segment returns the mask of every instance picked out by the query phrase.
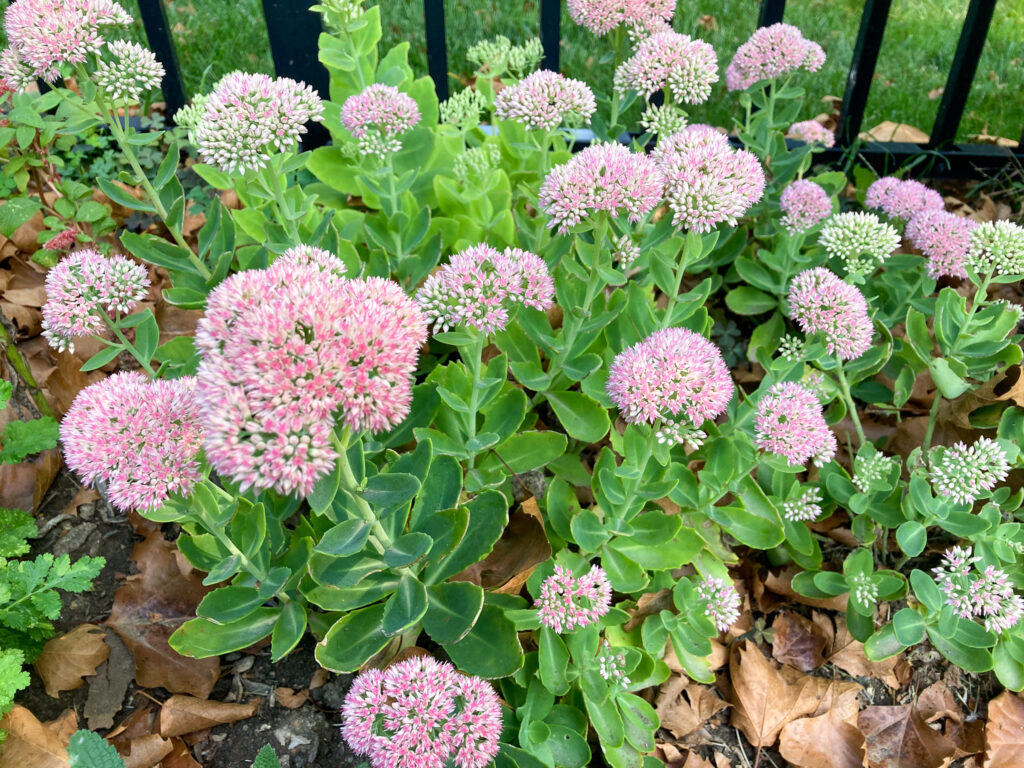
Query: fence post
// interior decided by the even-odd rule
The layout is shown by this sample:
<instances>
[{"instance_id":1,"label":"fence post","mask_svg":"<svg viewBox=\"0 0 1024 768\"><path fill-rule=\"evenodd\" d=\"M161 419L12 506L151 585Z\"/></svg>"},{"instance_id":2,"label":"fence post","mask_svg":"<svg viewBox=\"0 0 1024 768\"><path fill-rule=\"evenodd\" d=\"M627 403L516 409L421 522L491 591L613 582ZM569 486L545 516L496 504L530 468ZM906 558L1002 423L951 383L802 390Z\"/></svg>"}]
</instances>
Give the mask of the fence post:
<instances>
[{"instance_id":1,"label":"fence post","mask_svg":"<svg viewBox=\"0 0 1024 768\"><path fill-rule=\"evenodd\" d=\"M445 13L443 0L423 0L428 69L430 76L434 81L435 89L439 102L448 99L446 32L445 25Z\"/></svg>"},{"instance_id":2,"label":"fence post","mask_svg":"<svg viewBox=\"0 0 1024 768\"><path fill-rule=\"evenodd\" d=\"M785 8L786 0L761 0L758 22L758 28L763 27L782 22Z\"/></svg>"},{"instance_id":3,"label":"fence post","mask_svg":"<svg viewBox=\"0 0 1024 768\"><path fill-rule=\"evenodd\" d=\"M547 70L559 72L560 60L560 33L561 11L561 0L540 0L539 10L540 32L540 38L544 53L542 67Z\"/></svg>"},{"instance_id":4,"label":"fence post","mask_svg":"<svg viewBox=\"0 0 1024 768\"><path fill-rule=\"evenodd\" d=\"M849 72L847 83L838 123L837 143L841 146L849 146L856 140L860 131L887 20L892 0L866 0Z\"/></svg>"},{"instance_id":5,"label":"fence post","mask_svg":"<svg viewBox=\"0 0 1024 768\"><path fill-rule=\"evenodd\" d=\"M161 87L166 105L166 113L169 120L186 103L186 97L174 42L170 34L166 11L161 0L139 0L140 15L150 47L166 71Z\"/></svg>"}]
</instances>

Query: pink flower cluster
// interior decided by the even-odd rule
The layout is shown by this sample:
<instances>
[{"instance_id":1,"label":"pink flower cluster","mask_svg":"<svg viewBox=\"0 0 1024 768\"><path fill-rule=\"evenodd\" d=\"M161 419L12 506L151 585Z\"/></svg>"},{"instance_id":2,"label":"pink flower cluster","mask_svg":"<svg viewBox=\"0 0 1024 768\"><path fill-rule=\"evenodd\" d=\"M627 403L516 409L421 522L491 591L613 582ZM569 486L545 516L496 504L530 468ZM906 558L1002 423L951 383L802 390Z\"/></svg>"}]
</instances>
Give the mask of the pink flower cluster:
<instances>
[{"instance_id":1,"label":"pink flower cluster","mask_svg":"<svg viewBox=\"0 0 1024 768\"><path fill-rule=\"evenodd\" d=\"M416 656L396 663L384 670L370 669L358 675L353 682L342 707L342 735L356 753L366 757L373 768L442 768L451 764L456 768L484 768L492 763L498 751L502 727L501 702L489 683L481 678L460 674L450 663L440 662L428 656Z\"/></svg>"},{"instance_id":2,"label":"pink flower cluster","mask_svg":"<svg viewBox=\"0 0 1024 768\"><path fill-rule=\"evenodd\" d=\"M717 58L713 47L704 41L692 39L687 35L668 29L656 33L640 42L635 53L617 68L614 78L614 85L617 92L623 95L631 89L646 97L661 89L668 88L676 101L694 104L704 103L711 94L712 85L718 81Z\"/></svg>"},{"instance_id":3,"label":"pink flower cluster","mask_svg":"<svg viewBox=\"0 0 1024 768\"><path fill-rule=\"evenodd\" d=\"M539 191L540 205L549 218L548 227L565 233L589 214L598 211L608 211L613 217L625 213L631 222L637 222L661 202L664 178L652 159L643 154L633 153L620 144L594 144L576 154L567 162L554 168L545 179Z\"/></svg>"},{"instance_id":4,"label":"pink flower cluster","mask_svg":"<svg viewBox=\"0 0 1024 768\"><path fill-rule=\"evenodd\" d=\"M980 573L971 567L982 559L973 555L972 548L955 546L945 551L941 565L933 569L939 588L944 594L946 603L954 609L959 618L967 620L978 618L982 619L986 630L999 634L1017 625L1024 614L1024 598L1015 592L1007 574L1002 570L989 565Z\"/></svg>"},{"instance_id":5,"label":"pink flower cluster","mask_svg":"<svg viewBox=\"0 0 1024 768\"><path fill-rule=\"evenodd\" d=\"M945 210L945 204L940 194L915 180L901 180L894 177L883 177L871 184L866 192L865 201L867 207L882 211L891 218L906 221L910 220L915 214L930 210Z\"/></svg>"},{"instance_id":6,"label":"pink flower cluster","mask_svg":"<svg viewBox=\"0 0 1024 768\"><path fill-rule=\"evenodd\" d=\"M874 329L863 294L856 287L845 282L825 268L814 268L801 273L793 279L788 296L790 316L806 334L822 333L827 351L843 360L859 358L870 347Z\"/></svg>"},{"instance_id":7,"label":"pink flower cluster","mask_svg":"<svg viewBox=\"0 0 1024 768\"><path fill-rule=\"evenodd\" d=\"M203 112L195 128L195 139L203 161L217 166L228 173L262 169L270 161L270 152L290 150L306 131L306 122L322 120L323 104L317 93L309 86L289 78L272 78L264 74L253 74L236 71L222 77L206 100Z\"/></svg>"},{"instance_id":8,"label":"pink flower cluster","mask_svg":"<svg viewBox=\"0 0 1024 768\"><path fill-rule=\"evenodd\" d=\"M792 234L806 232L826 218L832 213L832 201L828 194L820 185L808 180L798 180L793 182L784 189L780 197L780 207L783 214L782 225Z\"/></svg>"},{"instance_id":9,"label":"pink flower cluster","mask_svg":"<svg viewBox=\"0 0 1024 768\"><path fill-rule=\"evenodd\" d=\"M805 39L797 27L780 22L769 26L758 28L746 42L740 46L726 71L725 78L727 88L731 91L747 89L759 82L769 80L802 69L812 72L818 71L825 61L825 53L819 44Z\"/></svg>"},{"instance_id":10,"label":"pink flower cluster","mask_svg":"<svg viewBox=\"0 0 1024 768\"><path fill-rule=\"evenodd\" d=\"M929 208L915 213L910 219L904 231L905 237L928 258L927 270L930 277L937 278L943 276L962 278L968 277L965 262L971 243L971 231L978 225L975 221L949 212L939 208Z\"/></svg>"},{"instance_id":11,"label":"pink flower cluster","mask_svg":"<svg viewBox=\"0 0 1024 768\"><path fill-rule=\"evenodd\" d=\"M677 0L568 0L568 8L570 16L575 23L586 27L596 35L602 36L622 25L628 25L650 33L671 21Z\"/></svg>"},{"instance_id":12,"label":"pink flower cluster","mask_svg":"<svg viewBox=\"0 0 1024 768\"><path fill-rule=\"evenodd\" d=\"M697 586L697 594L700 599L705 602L704 614L709 617L719 631L727 631L739 618L742 599L732 583L720 578L710 576L703 579Z\"/></svg>"},{"instance_id":13,"label":"pink flower cluster","mask_svg":"<svg viewBox=\"0 0 1024 768\"><path fill-rule=\"evenodd\" d=\"M9 47L1 56L0 72L11 88L17 90L24 89L36 76L52 83L61 75L60 67L65 64L78 64L87 61L90 54L98 53L105 42L100 32L106 27L124 27L131 24L132 19L122 6L112 0L14 0L5 11L5 26Z\"/></svg>"},{"instance_id":14,"label":"pink flower cluster","mask_svg":"<svg viewBox=\"0 0 1024 768\"><path fill-rule=\"evenodd\" d=\"M771 387L766 395L760 400L755 421L755 442L758 448L785 458L792 465L803 465L812 458L816 466L822 466L833 458L837 449L837 441L825 421L821 405L815 393L796 382L781 382Z\"/></svg>"},{"instance_id":15,"label":"pink flower cluster","mask_svg":"<svg viewBox=\"0 0 1024 768\"><path fill-rule=\"evenodd\" d=\"M55 350L73 350L73 338L77 336L100 335L107 329L104 317L112 313L130 314L137 302L145 298L150 282L146 268L120 255L107 257L93 250L80 250L69 255L48 272L45 282L47 301L43 308L43 334Z\"/></svg>"},{"instance_id":16,"label":"pink flower cluster","mask_svg":"<svg viewBox=\"0 0 1024 768\"><path fill-rule=\"evenodd\" d=\"M188 494L200 477L197 455L201 446L202 436L193 378L151 381L139 373L122 371L79 392L60 425L60 433L66 463L90 485L105 483L107 496L113 505L123 511L151 511L161 506L172 493Z\"/></svg>"},{"instance_id":17,"label":"pink flower cluster","mask_svg":"<svg viewBox=\"0 0 1024 768\"><path fill-rule=\"evenodd\" d=\"M818 121L814 120L808 120L792 124L786 134L809 144L820 144L827 148L835 146L835 134Z\"/></svg>"},{"instance_id":18,"label":"pink flower cluster","mask_svg":"<svg viewBox=\"0 0 1024 768\"><path fill-rule=\"evenodd\" d=\"M357 139L360 150L383 158L401 148L401 144L397 137L413 128L421 119L418 104L409 96L399 91L396 87L377 83L367 86L361 93L348 97L341 108L341 123Z\"/></svg>"},{"instance_id":19,"label":"pink flower cluster","mask_svg":"<svg viewBox=\"0 0 1024 768\"><path fill-rule=\"evenodd\" d=\"M539 623L559 633L566 632L593 624L610 610L611 587L605 572L600 566L592 565L587 574L578 578L574 577L570 569L555 564L553 574L542 583L536 604Z\"/></svg>"},{"instance_id":20,"label":"pink flower cluster","mask_svg":"<svg viewBox=\"0 0 1024 768\"><path fill-rule=\"evenodd\" d=\"M695 232L709 232L723 222L734 226L747 209L761 199L766 183L763 168L755 155L745 150L733 149L725 135L706 125L690 125L680 132L659 141L652 156L665 178L665 196L673 213L673 224Z\"/></svg>"},{"instance_id":21,"label":"pink flower cluster","mask_svg":"<svg viewBox=\"0 0 1024 768\"><path fill-rule=\"evenodd\" d=\"M546 70L538 70L514 85L502 89L495 98L495 113L499 118L512 120L532 129L553 130L563 125L587 123L597 107L593 92L584 82L563 76L559 73Z\"/></svg>"},{"instance_id":22,"label":"pink flower cluster","mask_svg":"<svg viewBox=\"0 0 1024 768\"><path fill-rule=\"evenodd\" d=\"M42 247L48 250L52 250L61 251L70 249L76 243L79 232L77 228L73 226L62 231L45 242Z\"/></svg>"},{"instance_id":23,"label":"pink flower cluster","mask_svg":"<svg viewBox=\"0 0 1024 768\"><path fill-rule=\"evenodd\" d=\"M503 253L484 243L467 249L451 257L450 261L428 277L416 295L417 301L436 332L446 331L455 326L468 325L485 334L490 334L505 328L516 305L521 305L544 311L549 308L553 302L554 286L547 265L538 255L515 248L506 248Z\"/></svg>"},{"instance_id":24,"label":"pink flower cluster","mask_svg":"<svg viewBox=\"0 0 1024 768\"><path fill-rule=\"evenodd\" d=\"M634 424L652 424L660 419L684 413L695 427L723 413L733 395L735 387L720 350L703 336L684 328L669 328L654 332L647 338L617 355L611 365L606 389L612 402L617 406L626 422Z\"/></svg>"},{"instance_id":25,"label":"pink flower cluster","mask_svg":"<svg viewBox=\"0 0 1024 768\"><path fill-rule=\"evenodd\" d=\"M331 443L332 431L338 421L355 432L384 430L402 422L410 409L412 376L426 332L426 321L416 304L394 282L380 278L344 279L342 262L324 251L301 248L286 252L266 270L241 272L226 279L209 297L206 314L197 327L196 345L203 357L198 374L197 397L204 427L206 456L217 471L246 488L273 489L281 493L309 493L318 478L332 470L337 455Z\"/></svg>"}]
</instances>

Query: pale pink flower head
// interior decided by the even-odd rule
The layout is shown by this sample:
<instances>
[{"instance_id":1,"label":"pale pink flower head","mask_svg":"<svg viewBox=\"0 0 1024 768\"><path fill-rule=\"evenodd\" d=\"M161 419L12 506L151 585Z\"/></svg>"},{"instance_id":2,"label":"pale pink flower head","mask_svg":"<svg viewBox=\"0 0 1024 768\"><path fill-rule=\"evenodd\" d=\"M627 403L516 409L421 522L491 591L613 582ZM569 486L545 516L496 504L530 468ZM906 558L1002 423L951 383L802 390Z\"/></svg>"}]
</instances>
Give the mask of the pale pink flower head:
<instances>
[{"instance_id":1,"label":"pale pink flower head","mask_svg":"<svg viewBox=\"0 0 1024 768\"><path fill-rule=\"evenodd\" d=\"M835 146L835 136L834 132L827 128L821 123L815 120L807 120L792 124L786 134L809 144L820 144L827 148Z\"/></svg>"},{"instance_id":2,"label":"pale pink flower head","mask_svg":"<svg viewBox=\"0 0 1024 768\"><path fill-rule=\"evenodd\" d=\"M803 465L811 458L817 466L822 466L833 458L837 449L837 440L825 422L822 407L815 393L796 382L784 382L773 385L760 401L755 421L755 442L758 448L786 459L792 465Z\"/></svg>"},{"instance_id":3,"label":"pale pink flower head","mask_svg":"<svg viewBox=\"0 0 1024 768\"><path fill-rule=\"evenodd\" d=\"M717 59L714 49L706 42L693 39L686 35L669 29L655 33L638 44L636 53L617 67L614 78L615 90L622 95L632 89L646 97L666 87L677 101L692 104L704 103L711 94L712 85L718 81L718 70Z\"/></svg>"},{"instance_id":4,"label":"pale pink flower head","mask_svg":"<svg viewBox=\"0 0 1024 768\"><path fill-rule=\"evenodd\" d=\"M75 226L62 231L45 242L42 247L48 250L52 250L61 251L70 249L76 243L79 232Z\"/></svg>"},{"instance_id":5,"label":"pale pink flower head","mask_svg":"<svg viewBox=\"0 0 1024 768\"><path fill-rule=\"evenodd\" d=\"M318 94L309 86L289 78L272 78L264 74L253 74L236 71L224 76L205 100L205 105L194 129L195 138L201 159L229 173L259 170L268 164L272 152L290 151L306 131L307 122L322 120L323 104Z\"/></svg>"},{"instance_id":6,"label":"pale pink flower head","mask_svg":"<svg viewBox=\"0 0 1024 768\"><path fill-rule=\"evenodd\" d=\"M121 372L79 392L60 425L60 433L66 463L90 485L105 484L109 501L121 511L151 511L160 507L172 493L188 495L201 474L197 458L202 442L202 432L194 393L196 381L191 377L174 380L150 380L137 372Z\"/></svg>"},{"instance_id":7,"label":"pale pink flower head","mask_svg":"<svg viewBox=\"0 0 1024 768\"><path fill-rule=\"evenodd\" d=\"M982 619L985 630L999 634L1016 626L1024 615L1024 598L1016 593L1007 573L990 565L980 572L975 566L982 558L973 555L972 548L954 546L946 551L940 566L933 569L939 589L943 593L946 603L953 608L959 618L965 620Z\"/></svg>"},{"instance_id":8,"label":"pale pink flower head","mask_svg":"<svg viewBox=\"0 0 1024 768\"><path fill-rule=\"evenodd\" d=\"M133 310L136 303L146 297L150 283L147 268L119 255L107 257L93 250L80 250L69 255L48 272L45 282L47 301L43 308L43 335L56 350L73 350L73 338L77 336L100 335L106 330L105 316L109 317L115 313L126 314Z\"/></svg>"},{"instance_id":9,"label":"pale pink flower head","mask_svg":"<svg viewBox=\"0 0 1024 768\"><path fill-rule=\"evenodd\" d=\"M940 194L915 180L900 180L894 177L883 177L870 185L866 193L865 200L867 207L882 211L891 218L906 221L910 220L915 214L930 210L944 210L945 204Z\"/></svg>"},{"instance_id":10,"label":"pale pink flower head","mask_svg":"<svg viewBox=\"0 0 1024 768\"><path fill-rule=\"evenodd\" d=\"M574 577L570 569L555 564L553 574L542 583L536 604L539 622L559 633L571 631L593 624L610 610L611 587L605 572L600 566L592 565L587 574L578 578Z\"/></svg>"},{"instance_id":11,"label":"pale pink flower head","mask_svg":"<svg viewBox=\"0 0 1024 768\"><path fill-rule=\"evenodd\" d=\"M515 248L506 248L502 253L484 243L467 249L451 257L450 261L428 277L415 297L429 322L433 322L435 332L446 331L455 326L467 325L485 334L490 334L505 328L511 315L519 305L546 311L552 304L554 292L553 282L546 264L538 255Z\"/></svg>"},{"instance_id":12,"label":"pale pink flower head","mask_svg":"<svg viewBox=\"0 0 1024 768\"><path fill-rule=\"evenodd\" d=\"M704 614L710 618L712 622L719 631L727 631L739 618L742 599L732 583L723 579L708 576L704 578L697 586L696 591L699 599L705 603Z\"/></svg>"},{"instance_id":13,"label":"pale pink flower head","mask_svg":"<svg viewBox=\"0 0 1024 768\"><path fill-rule=\"evenodd\" d=\"M676 0L568 0L568 8L570 16L575 23L585 27L598 36L602 36L622 25L628 25L642 32L652 33L671 21L675 8Z\"/></svg>"},{"instance_id":14,"label":"pale pink flower head","mask_svg":"<svg viewBox=\"0 0 1024 768\"><path fill-rule=\"evenodd\" d=\"M104 43L102 33L108 27L126 27L132 23L131 16L114 0L14 0L5 11L5 27L10 48L4 55L3 75L13 89L21 89L35 77L54 83L60 75L61 66L67 64L79 64L88 60L89 55L99 53Z\"/></svg>"},{"instance_id":15,"label":"pale pink flower head","mask_svg":"<svg viewBox=\"0 0 1024 768\"><path fill-rule=\"evenodd\" d=\"M663 177L652 159L643 154L633 153L621 144L594 144L574 155L569 161L554 168L544 180L539 193L540 205L549 218L548 227L565 233L585 218L598 211L607 211L614 217L624 213L634 223L653 210L662 200Z\"/></svg>"},{"instance_id":16,"label":"pale pink flower head","mask_svg":"<svg viewBox=\"0 0 1024 768\"><path fill-rule=\"evenodd\" d=\"M756 156L748 151L731 148L727 137L709 126L696 124L688 126L681 131L659 141L652 156L665 178L665 196L673 215L673 225L695 232L709 232L722 223L735 226L739 218L762 197L766 182L763 169Z\"/></svg>"},{"instance_id":17,"label":"pale pink flower head","mask_svg":"<svg viewBox=\"0 0 1024 768\"><path fill-rule=\"evenodd\" d=\"M821 333L828 352L845 361L860 357L870 347L874 329L863 294L856 287L845 282L825 268L814 268L800 273L793 279L788 296L789 314L805 334Z\"/></svg>"},{"instance_id":18,"label":"pale pink flower head","mask_svg":"<svg viewBox=\"0 0 1024 768\"><path fill-rule=\"evenodd\" d=\"M616 356L611 365L606 390L625 421L634 424L653 424L657 421L684 414L695 427L724 412L736 389L719 348L700 335L686 328L669 328L658 331Z\"/></svg>"},{"instance_id":19,"label":"pale pink flower head","mask_svg":"<svg viewBox=\"0 0 1024 768\"><path fill-rule=\"evenodd\" d=\"M791 234L806 232L828 217L832 212L832 201L828 194L820 185L808 180L798 180L793 182L784 189L780 197L780 208L783 213L782 224Z\"/></svg>"},{"instance_id":20,"label":"pale pink flower head","mask_svg":"<svg viewBox=\"0 0 1024 768\"><path fill-rule=\"evenodd\" d=\"M758 28L746 42L740 46L726 71L725 78L727 88L731 91L744 90L759 82L768 80L803 69L812 72L818 71L825 61L825 54L820 45L804 38L800 30L792 25L779 23Z\"/></svg>"},{"instance_id":21,"label":"pale pink flower head","mask_svg":"<svg viewBox=\"0 0 1024 768\"><path fill-rule=\"evenodd\" d=\"M368 86L361 92L347 98L342 107L341 120L344 127L356 138L360 151L384 158L402 148L398 136L410 130L420 121L421 117L416 101L393 86L376 83Z\"/></svg>"},{"instance_id":22,"label":"pale pink flower head","mask_svg":"<svg viewBox=\"0 0 1024 768\"><path fill-rule=\"evenodd\" d=\"M927 266L928 274L934 278L945 276L967 278L965 262L971 244L971 231L978 225L975 221L938 208L928 208L915 213L910 219L904 231L905 236L928 260Z\"/></svg>"},{"instance_id":23,"label":"pale pink flower head","mask_svg":"<svg viewBox=\"0 0 1024 768\"><path fill-rule=\"evenodd\" d=\"M498 118L512 120L522 124L529 129L553 130L563 125L586 124L596 109L595 96L589 87L581 81L565 77L559 73L546 70L538 70L514 85L503 88L495 98L495 112Z\"/></svg>"},{"instance_id":24,"label":"pale pink flower head","mask_svg":"<svg viewBox=\"0 0 1024 768\"><path fill-rule=\"evenodd\" d=\"M490 684L481 678L460 674L450 663L440 662L428 656L414 656L382 670L372 669L359 674L352 683L342 707L342 735L354 752L367 758L372 768L480 768L491 764L498 751L502 727L500 700Z\"/></svg>"},{"instance_id":25,"label":"pale pink flower head","mask_svg":"<svg viewBox=\"0 0 1024 768\"><path fill-rule=\"evenodd\" d=\"M137 103L154 88L158 87L165 74L164 68L157 60L153 52L136 43L124 41L113 41L108 44L110 57L100 62L93 76L96 83L116 102Z\"/></svg>"}]
</instances>

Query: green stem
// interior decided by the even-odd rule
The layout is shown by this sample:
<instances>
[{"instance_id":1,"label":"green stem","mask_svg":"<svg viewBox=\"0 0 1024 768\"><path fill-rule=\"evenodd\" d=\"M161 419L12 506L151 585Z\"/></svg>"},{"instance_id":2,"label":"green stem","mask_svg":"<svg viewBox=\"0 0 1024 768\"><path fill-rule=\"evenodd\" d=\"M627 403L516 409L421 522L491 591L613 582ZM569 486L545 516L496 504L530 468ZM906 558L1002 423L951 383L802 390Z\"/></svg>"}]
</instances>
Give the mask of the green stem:
<instances>
[{"instance_id":1,"label":"green stem","mask_svg":"<svg viewBox=\"0 0 1024 768\"><path fill-rule=\"evenodd\" d=\"M109 316L104 312L98 313L105 323L122 345L140 365L152 379L156 379L156 373L152 367L149 360L144 359L134 344L127 339L117 323L111 320Z\"/></svg>"},{"instance_id":2,"label":"green stem","mask_svg":"<svg viewBox=\"0 0 1024 768\"><path fill-rule=\"evenodd\" d=\"M17 375L25 385L41 415L55 418L55 415L46 398L31 372L30 368L18 349L4 322L0 319L0 346L4 347L7 359Z\"/></svg>"},{"instance_id":3,"label":"green stem","mask_svg":"<svg viewBox=\"0 0 1024 768\"><path fill-rule=\"evenodd\" d=\"M862 446L867 442L864 431L857 412L856 405L853 400L848 380L841 363L838 368L838 380L842 394L855 429L858 439L858 447Z\"/></svg>"},{"instance_id":4,"label":"green stem","mask_svg":"<svg viewBox=\"0 0 1024 768\"><path fill-rule=\"evenodd\" d=\"M653 453L656 433L660 425L660 421L650 426L645 446L644 452L637 464L638 472L629 482L624 493L626 500L625 505L624 514L628 512L631 505L631 501L635 494L646 471L647 466ZM640 504L642 509L643 503Z\"/></svg>"},{"instance_id":5,"label":"green stem","mask_svg":"<svg viewBox=\"0 0 1024 768\"><path fill-rule=\"evenodd\" d=\"M937 419L941 404L942 398L937 388L934 396L933 403L929 412L929 419L923 441L922 446L922 454L927 464L930 464L929 455L934 432L937 424Z\"/></svg>"},{"instance_id":6,"label":"green stem","mask_svg":"<svg viewBox=\"0 0 1024 768\"><path fill-rule=\"evenodd\" d=\"M287 201L284 187L281 182L282 171L280 163L269 167L263 175L268 182L268 190L272 195L287 232L292 241L292 245L300 245L301 241L294 215Z\"/></svg>"},{"instance_id":7,"label":"green stem","mask_svg":"<svg viewBox=\"0 0 1024 768\"><path fill-rule=\"evenodd\" d=\"M682 282L689 256L686 245L685 239L684 244L680 251L675 271L675 287L671 294L667 296L668 302L662 320L661 329L665 329L670 326L675 305L677 304Z\"/></svg>"},{"instance_id":8,"label":"green stem","mask_svg":"<svg viewBox=\"0 0 1024 768\"><path fill-rule=\"evenodd\" d=\"M484 334L473 331L474 340L472 344L460 349L461 356L470 373L471 379L470 399L468 405L468 412L466 416L467 441L475 439L477 431L477 413L479 406L479 399L482 359L484 343ZM475 461L475 455L471 455L468 464L469 469L473 468Z\"/></svg>"},{"instance_id":9,"label":"green stem","mask_svg":"<svg viewBox=\"0 0 1024 768\"><path fill-rule=\"evenodd\" d=\"M387 157L388 184L389 192L388 198L390 206L390 210L387 214L389 219L398 211L398 202L395 184L395 174L393 166L393 160L390 152Z\"/></svg>"}]
</instances>

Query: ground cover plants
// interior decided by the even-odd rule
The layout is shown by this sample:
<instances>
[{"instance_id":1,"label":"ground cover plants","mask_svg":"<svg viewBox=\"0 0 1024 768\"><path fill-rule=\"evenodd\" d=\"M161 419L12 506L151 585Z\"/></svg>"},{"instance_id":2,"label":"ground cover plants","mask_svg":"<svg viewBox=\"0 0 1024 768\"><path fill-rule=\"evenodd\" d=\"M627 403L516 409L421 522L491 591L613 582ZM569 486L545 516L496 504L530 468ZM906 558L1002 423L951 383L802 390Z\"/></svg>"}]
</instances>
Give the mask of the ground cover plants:
<instances>
[{"instance_id":1,"label":"ground cover plants","mask_svg":"<svg viewBox=\"0 0 1024 768\"><path fill-rule=\"evenodd\" d=\"M0 231L12 237L36 216L46 278L38 330L54 356L79 377L60 408L59 445L69 471L136 527L138 572L117 593L107 623L134 651L138 685L169 692L152 735L136 720L107 735L131 765L198 765L183 736L254 715L259 703L209 701L221 660L253 652L282 667L311 644L320 669L348 677L336 711L347 752L377 768L520 766L710 764L712 741L685 741L726 704L755 761L780 759L799 766L929 766L986 752L989 766L1012 765L1024 678L1021 347L1018 284L1024 271L1024 229L1008 219L960 216L933 187L887 175L854 192L845 174L815 165L815 152L833 141L802 84L827 62L826 49L789 24L759 28L727 60L708 43L671 29L672 1L633 4L570 0L570 16L615 65L604 89L543 69L538 41L480 40L468 53L474 83L439 105L432 82L409 66L409 43L384 48L380 8L351 0L325 0L319 57L330 73L329 95L283 77L229 71L175 117L175 133L123 119L151 97L164 69L145 47L120 39L132 18L110 0L15 0L4 17L9 45L0 58L10 123L0 129L12 194L0 207ZM4 511L0 558L0 637L13 632L0 704L10 708L33 657L49 692L75 689L108 658L89 623L43 646L61 609L55 589L86 591L104 563L44 553L22 561L35 526L26 511ZM984 732L967 727L951 702L943 733L931 729L924 709L891 700L859 707L859 682L806 675L856 642L859 677L896 679L896 658L935 660L996 690ZM104 740L63 720L54 734L18 705L2 721L11 735L0 764L43 748L60 765L117 765ZM116 147L120 171L90 187L57 176L51 148L92 129ZM2 449L15 461L53 447L53 419L8 425ZM702 122L704 106L723 83L738 105L726 132ZM90 659L70 681L54 682L54 659L81 644ZM198 214L183 185L184 164L216 192ZM333 143L307 152L300 143L310 121L324 123ZM7 353L30 395L41 390L13 342ZM772 593L794 605L768 628ZM188 597L172 606L154 600L184 581ZM174 666L172 675L145 670L152 656ZM575 146L580 127L595 134L588 147Z\"/></svg>"}]
</instances>

